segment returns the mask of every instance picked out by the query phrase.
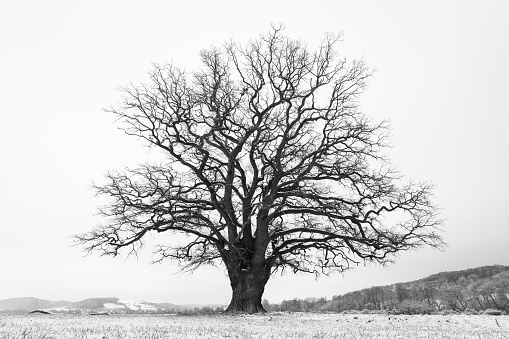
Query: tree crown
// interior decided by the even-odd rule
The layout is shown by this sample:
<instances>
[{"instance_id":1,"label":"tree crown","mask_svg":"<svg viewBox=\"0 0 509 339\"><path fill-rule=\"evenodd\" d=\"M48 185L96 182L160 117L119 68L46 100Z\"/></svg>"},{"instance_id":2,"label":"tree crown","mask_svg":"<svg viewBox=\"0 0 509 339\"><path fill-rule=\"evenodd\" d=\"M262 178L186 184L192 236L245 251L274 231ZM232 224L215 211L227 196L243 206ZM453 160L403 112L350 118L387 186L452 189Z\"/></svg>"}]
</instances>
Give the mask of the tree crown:
<instances>
[{"instance_id":1,"label":"tree crown","mask_svg":"<svg viewBox=\"0 0 509 339\"><path fill-rule=\"evenodd\" d=\"M248 270L253 266L264 267L272 272L288 269L318 274L347 269L351 264L364 260L386 264L396 252L423 246L442 247L443 241L437 230L441 223L431 199L431 186L427 184L399 185L400 177L380 151L387 145L388 129L386 122L374 123L359 110L358 98L365 88L371 73L362 61L349 62L335 53L340 36L326 35L316 51L311 51L302 43L285 36L280 28L275 27L269 33L243 46L233 42L200 53L203 68L192 74L170 64L154 66L149 83L122 87L123 103L107 110L117 116L125 133L139 138L166 154L164 163L107 174L107 183L95 186L96 191L109 197L111 202L99 210L108 223L75 238L88 249L115 256L122 247L136 252L148 232L182 233L192 237L185 244L167 243L157 247L158 260L173 258L179 260L186 270L222 260L229 269L233 266Z\"/></svg>"}]
</instances>

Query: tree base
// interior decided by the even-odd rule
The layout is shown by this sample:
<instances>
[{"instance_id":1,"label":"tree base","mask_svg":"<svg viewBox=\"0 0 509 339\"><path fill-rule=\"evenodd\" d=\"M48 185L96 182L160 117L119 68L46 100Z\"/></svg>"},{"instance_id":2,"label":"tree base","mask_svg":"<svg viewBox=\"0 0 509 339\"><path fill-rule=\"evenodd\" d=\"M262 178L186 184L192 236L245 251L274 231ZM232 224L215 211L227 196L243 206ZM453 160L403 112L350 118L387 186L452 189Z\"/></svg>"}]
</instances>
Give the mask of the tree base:
<instances>
[{"instance_id":1,"label":"tree base","mask_svg":"<svg viewBox=\"0 0 509 339\"><path fill-rule=\"evenodd\" d=\"M248 314L263 313L267 313L267 311L262 307L264 306L248 305L241 305L239 308L239 305L233 305L232 307L231 303L226 310L225 313L228 314Z\"/></svg>"},{"instance_id":2,"label":"tree base","mask_svg":"<svg viewBox=\"0 0 509 339\"><path fill-rule=\"evenodd\" d=\"M258 313L266 313L266 311L262 305L262 297L265 285L267 283L269 275L262 270L257 270L251 269L249 272L237 271L230 272L230 277L232 289L232 299L225 313L234 314L238 314L245 313L249 314Z\"/></svg>"}]
</instances>

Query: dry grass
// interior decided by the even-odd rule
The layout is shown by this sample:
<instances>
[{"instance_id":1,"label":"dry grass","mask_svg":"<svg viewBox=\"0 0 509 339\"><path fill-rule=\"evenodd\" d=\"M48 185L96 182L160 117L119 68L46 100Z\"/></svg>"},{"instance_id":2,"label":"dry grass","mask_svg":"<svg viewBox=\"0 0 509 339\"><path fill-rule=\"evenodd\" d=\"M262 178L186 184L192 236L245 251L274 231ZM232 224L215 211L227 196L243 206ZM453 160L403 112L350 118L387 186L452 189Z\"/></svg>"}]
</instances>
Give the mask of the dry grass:
<instances>
[{"instance_id":1,"label":"dry grass","mask_svg":"<svg viewBox=\"0 0 509 339\"><path fill-rule=\"evenodd\" d=\"M426 338L447 339L472 338L509 339L509 316L467 315L435 315L413 316L400 315L396 316L360 314L312 314L300 313L290 314L272 313L267 315L217 316L148 316L140 315L96 316L51 315L0 315L0 339L7 339L130 339L150 339L205 338L209 339L222 338L240 338L244 339L259 338L333 338L358 339L399 338L403 339Z\"/></svg>"}]
</instances>

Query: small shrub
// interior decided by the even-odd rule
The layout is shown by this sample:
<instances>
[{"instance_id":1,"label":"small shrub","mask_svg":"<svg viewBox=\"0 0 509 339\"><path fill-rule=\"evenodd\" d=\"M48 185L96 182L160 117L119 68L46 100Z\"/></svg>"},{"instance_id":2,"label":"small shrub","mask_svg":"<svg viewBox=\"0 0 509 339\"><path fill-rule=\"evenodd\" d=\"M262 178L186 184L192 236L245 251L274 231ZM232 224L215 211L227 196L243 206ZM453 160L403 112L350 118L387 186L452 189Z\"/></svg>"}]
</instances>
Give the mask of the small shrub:
<instances>
[{"instance_id":1,"label":"small shrub","mask_svg":"<svg viewBox=\"0 0 509 339\"><path fill-rule=\"evenodd\" d=\"M477 310L468 308L463 311L460 313L467 315L476 315L480 313Z\"/></svg>"},{"instance_id":2,"label":"small shrub","mask_svg":"<svg viewBox=\"0 0 509 339\"><path fill-rule=\"evenodd\" d=\"M505 314L504 313L503 311L496 309L487 309L483 311L483 314L486 315L493 315L497 316Z\"/></svg>"},{"instance_id":3,"label":"small shrub","mask_svg":"<svg viewBox=\"0 0 509 339\"><path fill-rule=\"evenodd\" d=\"M357 310L345 310L340 313L342 314L357 314L360 312Z\"/></svg>"},{"instance_id":4,"label":"small shrub","mask_svg":"<svg viewBox=\"0 0 509 339\"><path fill-rule=\"evenodd\" d=\"M393 315L398 315L403 313L403 312L397 309L394 309L387 311L388 314Z\"/></svg>"},{"instance_id":5,"label":"small shrub","mask_svg":"<svg viewBox=\"0 0 509 339\"><path fill-rule=\"evenodd\" d=\"M437 314L444 315L454 315L458 314L458 312L453 310L443 310L441 311Z\"/></svg>"},{"instance_id":6,"label":"small shrub","mask_svg":"<svg viewBox=\"0 0 509 339\"><path fill-rule=\"evenodd\" d=\"M374 310L370 311L370 314L374 314L387 315L388 313L388 311L386 310Z\"/></svg>"}]
</instances>

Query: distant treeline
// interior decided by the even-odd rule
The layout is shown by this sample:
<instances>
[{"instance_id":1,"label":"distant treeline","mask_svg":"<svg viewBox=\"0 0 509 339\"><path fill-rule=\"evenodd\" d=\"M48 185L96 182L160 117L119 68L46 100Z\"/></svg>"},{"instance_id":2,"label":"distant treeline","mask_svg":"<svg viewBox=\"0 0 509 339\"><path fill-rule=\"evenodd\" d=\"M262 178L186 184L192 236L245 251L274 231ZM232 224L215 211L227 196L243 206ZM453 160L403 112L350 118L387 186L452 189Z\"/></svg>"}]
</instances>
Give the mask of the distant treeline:
<instances>
[{"instance_id":1,"label":"distant treeline","mask_svg":"<svg viewBox=\"0 0 509 339\"><path fill-rule=\"evenodd\" d=\"M264 306L267 311L338 312L357 310L382 311L410 314L420 314L444 311L469 312L476 313L487 310L496 309L509 313L509 267L505 266L495 265L459 271L439 273L417 281L396 284L385 286L376 286L336 296L329 301L325 298L316 298L285 300L279 304L271 304L264 299Z\"/></svg>"}]
</instances>

